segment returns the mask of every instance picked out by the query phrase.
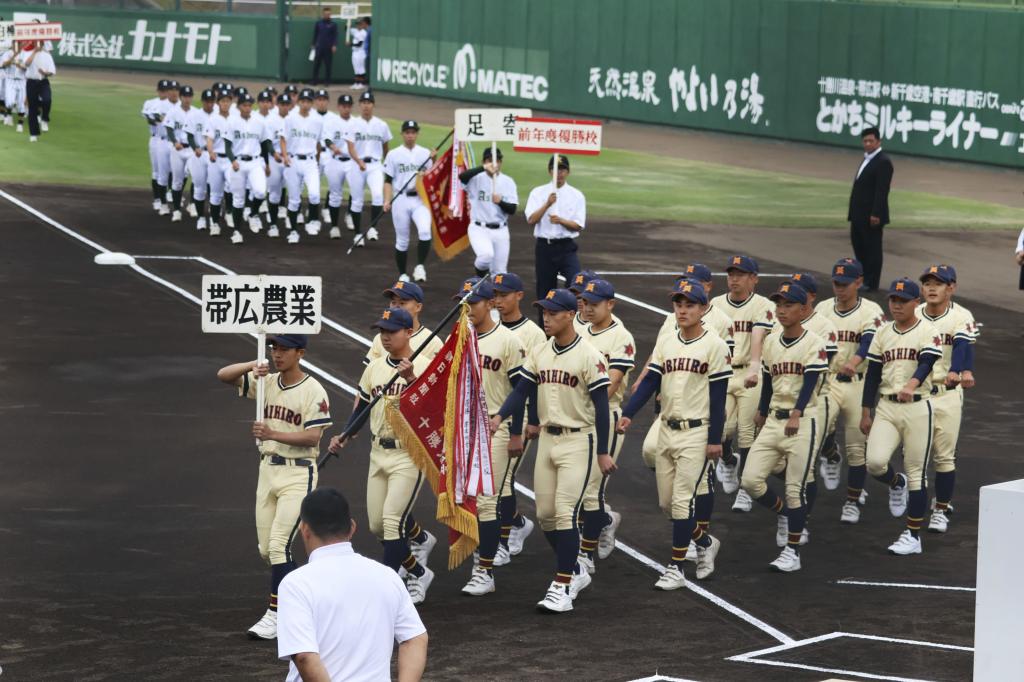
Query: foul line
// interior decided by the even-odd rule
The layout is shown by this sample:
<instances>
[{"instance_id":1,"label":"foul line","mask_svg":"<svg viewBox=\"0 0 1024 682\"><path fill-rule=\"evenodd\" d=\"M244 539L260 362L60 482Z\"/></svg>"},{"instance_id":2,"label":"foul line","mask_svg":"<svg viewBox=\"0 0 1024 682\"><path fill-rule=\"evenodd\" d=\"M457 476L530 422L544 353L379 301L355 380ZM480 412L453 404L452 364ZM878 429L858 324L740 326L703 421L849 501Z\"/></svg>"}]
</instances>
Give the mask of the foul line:
<instances>
[{"instance_id":1,"label":"foul line","mask_svg":"<svg viewBox=\"0 0 1024 682\"><path fill-rule=\"evenodd\" d=\"M793 643L793 639L779 630L740 608L687 580L686 588L760 630L785 645ZM6 192L0 189L0 196L42 221L101 253L110 253L110 250L67 227ZM148 271L137 264L128 266L145 277L173 291L192 303L201 306L201 300L186 290ZM617 540L616 547L634 559L660 573L666 570L664 566L637 550ZM356 389L326 371L304 360L302 364L312 372L324 378L334 385L351 394L356 394ZM369 346L371 341L324 317L322 323ZM180 257L183 259L194 260L202 263L225 274L235 274L228 269L203 257ZM517 483L517 489L531 499L536 500L533 491Z\"/></svg>"},{"instance_id":2,"label":"foul line","mask_svg":"<svg viewBox=\"0 0 1024 682\"><path fill-rule=\"evenodd\" d=\"M934 585L911 583L900 583L848 580L843 579L835 581L836 584L862 586L878 587L912 589L922 589L952 591L976 592L976 588L968 587Z\"/></svg>"},{"instance_id":3,"label":"foul line","mask_svg":"<svg viewBox=\"0 0 1024 682\"><path fill-rule=\"evenodd\" d=\"M682 273L675 271L664 271L660 272L656 271L601 271L596 274L602 275L621 276L660 276L681 277ZM793 273L758 273L758 277L769 277L790 278ZM712 276L718 276L723 277L727 276L727 272L712 272Z\"/></svg>"}]
</instances>

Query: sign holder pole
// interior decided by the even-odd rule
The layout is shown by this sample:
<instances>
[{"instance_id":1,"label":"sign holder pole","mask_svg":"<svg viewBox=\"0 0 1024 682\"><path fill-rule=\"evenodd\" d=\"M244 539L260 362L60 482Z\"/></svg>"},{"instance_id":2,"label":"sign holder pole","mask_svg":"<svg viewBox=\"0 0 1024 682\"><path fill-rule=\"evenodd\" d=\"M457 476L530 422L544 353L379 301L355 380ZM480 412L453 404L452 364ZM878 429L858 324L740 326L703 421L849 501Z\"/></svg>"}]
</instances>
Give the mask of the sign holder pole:
<instances>
[{"instance_id":1,"label":"sign holder pole","mask_svg":"<svg viewBox=\"0 0 1024 682\"><path fill-rule=\"evenodd\" d=\"M556 195L556 201L552 208L554 210L557 206L558 189L557 182L557 176L559 160L559 155L556 151L553 155L552 182L553 186L553 191ZM554 211L554 215L558 215L557 211Z\"/></svg>"},{"instance_id":2,"label":"sign holder pole","mask_svg":"<svg viewBox=\"0 0 1024 682\"><path fill-rule=\"evenodd\" d=\"M491 140L491 153L492 165L496 166L498 161L497 155L496 142L495 140ZM496 191L496 173L492 175L492 198Z\"/></svg>"},{"instance_id":3,"label":"sign holder pole","mask_svg":"<svg viewBox=\"0 0 1024 682\"><path fill-rule=\"evenodd\" d=\"M264 421L265 385L265 377L259 375L257 378L256 413L256 421L260 422ZM257 367L261 366L267 363L266 347L266 334L262 332L257 334L258 352ZM260 444L260 439L256 439L256 445Z\"/></svg>"}]
</instances>

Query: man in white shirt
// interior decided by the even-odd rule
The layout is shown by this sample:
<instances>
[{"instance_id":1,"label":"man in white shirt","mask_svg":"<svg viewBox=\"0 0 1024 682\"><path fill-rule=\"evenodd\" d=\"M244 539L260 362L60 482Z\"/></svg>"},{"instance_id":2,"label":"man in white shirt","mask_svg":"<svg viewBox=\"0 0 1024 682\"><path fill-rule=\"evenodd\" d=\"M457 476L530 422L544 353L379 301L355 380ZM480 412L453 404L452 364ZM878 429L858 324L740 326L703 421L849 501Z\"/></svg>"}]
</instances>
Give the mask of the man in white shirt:
<instances>
[{"instance_id":1,"label":"man in white shirt","mask_svg":"<svg viewBox=\"0 0 1024 682\"><path fill-rule=\"evenodd\" d=\"M558 156L557 187L547 183L533 189L528 198L525 211L528 224L534 226L537 299L543 299L548 291L558 287L557 278L560 273L567 281L582 269L577 253L577 238L585 227L586 213L586 202L583 193L567 184L567 178L570 171L568 157ZM554 160L553 156L548 163L548 172L552 171Z\"/></svg>"},{"instance_id":2,"label":"man in white shirt","mask_svg":"<svg viewBox=\"0 0 1024 682\"><path fill-rule=\"evenodd\" d=\"M50 85L48 78L56 73L56 69L52 55L36 43L26 47L21 56L25 64L26 94L28 110L30 138L31 142L37 141L40 132L48 132L49 115L52 99ZM40 113L42 120L40 125Z\"/></svg>"},{"instance_id":3,"label":"man in white shirt","mask_svg":"<svg viewBox=\"0 0 1024 682\"><path fill-rule=\"evenodd\" d=\"M277 640L279 658L290 661L287 682L340 680L353 681L390 680L393 643L398 642L398 682L419 682L425 669L428 635L404 585L396 572L384 565L355 553L350 540L356 529L347 500L334 488L318 488L307 495L301 504L299 530L309 557L308 564L289 573L280 584Z\"/></svg>"}]
</instances>

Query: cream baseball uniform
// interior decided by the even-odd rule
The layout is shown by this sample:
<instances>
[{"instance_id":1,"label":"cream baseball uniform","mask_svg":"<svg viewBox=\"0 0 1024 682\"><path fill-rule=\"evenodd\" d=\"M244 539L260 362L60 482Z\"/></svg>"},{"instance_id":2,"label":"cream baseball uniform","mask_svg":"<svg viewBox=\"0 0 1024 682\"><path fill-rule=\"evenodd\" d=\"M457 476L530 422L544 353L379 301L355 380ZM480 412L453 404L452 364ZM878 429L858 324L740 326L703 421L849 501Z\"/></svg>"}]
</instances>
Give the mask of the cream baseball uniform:
<instances>
[{"instance_id":1,"label":"cream baseball uniform","mask_svg":"<svg viewBox=\"0 0 1024 682\"><path fill-rule=\"evenodd\" d=\"M374 338L368 351L363 361L363 365L368 365L375 359L388 356L382 344L379 332ZM420 326L420 328L413 333L409 343L412 350L415 351L430 337L431 331L424 326ZM443 346L443 342L438 337L434 337L423 351L419 357L425 358L428 362L434 358Z\"/></svg>"},{"instance_id":2,"label":"cream baseball uniform","mask_svg":"<svg viewBox=\"0 0 1024 682\"><path fill-rule=\"evenodd\" d=\"M545 342L547 338L540 326L536 324L533 320L523 316L517 323L501 323L514 332L522 347L527 353L537 345Z\"/></svg>"},{"instance_id":3,"label":"cream baseball uniform","mask_svg":"<svg viewBox=\"0 0 1024 682\"><path fill-rule=\"evenodd\" d=\"M477 336L481 362L483 388L489 417L496 415L513 389L512 379L518 377L525 355L521 345L514 332L498 323L493 329ZM491 438L492 470L494 474L496 496L480 496L477 501L478 518L482 521L493 521L498 519L497 508L498 498L513 495L512 487L515 462L509 456L508 451L510 432L510 425L506 422Z\"/></svg>"},{"instance_id":4,"label":"cream baseball uniform","mask_svg":"<svg viewBox=\"0 0 1024 682\"><path fill-rule=\"evenodd\" d=\"M426 148L417 144L411 149L403 145L389 151L383 163L384 173L390 178L394 193L391 206L391 213L396 235L395 249L399 251L407 251L410 243L410 223L415 224L418 238L421 242L431 240L432 223L430 213L417 191L415 177L421 167L425 170L431 168L430 151Z\"/></svg>"},{"instance_id":5,"label":"cream baseball uniform","mask_svg":"<svg viewBox=\"0 0 1024 682\"><path fill-rule=\"evenodd\" d=\"M831 401L831 377L827 371L822 374L822 378L819 384L817 403L817 411L819 436L818 440L819 450L824 442L824 438L827 433L827 425L834 420L832 415L836 408ZM838 331L835 325L825 316L813 310L811 315L800 323L803 328L814 333L825 342L826 351L831 358L837 353Z\"/></svg>"}]
</instances>

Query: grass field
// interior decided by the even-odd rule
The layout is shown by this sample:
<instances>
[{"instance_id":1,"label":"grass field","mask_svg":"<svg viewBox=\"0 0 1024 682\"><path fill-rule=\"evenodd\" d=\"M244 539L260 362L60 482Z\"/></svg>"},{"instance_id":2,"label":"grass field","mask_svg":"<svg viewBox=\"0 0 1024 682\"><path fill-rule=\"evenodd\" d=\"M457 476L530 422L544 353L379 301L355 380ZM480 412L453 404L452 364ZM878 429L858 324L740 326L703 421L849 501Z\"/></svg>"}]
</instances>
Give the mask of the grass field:
<instances>
[{"instance_id":1,"label":"grass field","mask_svg":"<svg viewBox=\"0 0 1024 682\"><path fill-rule=\"evenodd\" d=\"M843 227L849 184L606 148L600 156L575 159L570 182L586 192L589 216L600 218L643 219L733 225L802 227ZM148 87L76 78L55 78L54 125L39 144L29 144L26 136L17 136L13 128L0 126L0 182L16 182L140 188L149 187L148 128L139 114L142 102L152 94ZM1024 210L993 204L925 193L896 190L891 196L891 209L900 227L965 229L1018 228L1024 221ZM517 181L523 205L530 188L545 182L546 159L540 155L507 153L505 169ZM423 145L436 144L448 130L426 124L420 134ZM398 121L388 120L398 138Z\"/></svg>"}]
</instances>

